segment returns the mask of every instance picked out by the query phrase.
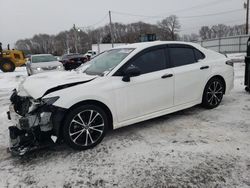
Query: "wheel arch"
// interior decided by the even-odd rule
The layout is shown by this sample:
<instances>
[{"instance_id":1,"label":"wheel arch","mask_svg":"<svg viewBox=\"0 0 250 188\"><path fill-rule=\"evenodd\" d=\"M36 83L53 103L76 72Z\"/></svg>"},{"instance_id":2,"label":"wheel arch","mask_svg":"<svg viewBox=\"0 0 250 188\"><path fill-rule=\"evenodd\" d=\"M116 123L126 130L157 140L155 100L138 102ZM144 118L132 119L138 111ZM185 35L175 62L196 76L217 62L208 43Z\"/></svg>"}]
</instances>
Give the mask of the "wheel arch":
<instances>
[{"instance_id":1,"label":"wheel arch","mask_svg":"<svg viewBox=\"0 0 250 188\"><path fill-rule=\"evenodd\" d=\"M226 82L223 76L219 75L214 75L212 76L208 79L204 88L203 91L203 93L208 82L212 79L216 78L221 80L224 86L224 89L223 94L225 94L226 90L226 86L227 88L226 83Z\"/></svg>"},{"instance_id":2,"label":"wheel arch","mask_svg":"<svg viewBox=\"0 0 250 188\"><path fill-rule=\"evenodd\" d=\"M95 100L87 100L76 103L65 111L60 124L55 125L54 130L55 128L56 134L57 136L61 138L62 134L63 127L63 123L68 113L72 110L80 106L87 105L95 105L103 109L107 115L108 121L108 130L113 130L113 116L111 111L107 105L99 101Z\"/></svg>"},{"instance_id":3,"label":"wheel arch","mask_svg":"<svg viewBox=\"0 0 250 188\"><path fill-rule=\"evenodd\" d=\"M109 128L108 126L109 130L112 130L113 128L113 116L111 111L107 105L102 102L101 102L97 100L86 100L75 104L68 109L68 111L69 111L77 107L84 105L95 105L103 109L107 115L108 116L109 126Z\"/></svg>"}]
</instances>

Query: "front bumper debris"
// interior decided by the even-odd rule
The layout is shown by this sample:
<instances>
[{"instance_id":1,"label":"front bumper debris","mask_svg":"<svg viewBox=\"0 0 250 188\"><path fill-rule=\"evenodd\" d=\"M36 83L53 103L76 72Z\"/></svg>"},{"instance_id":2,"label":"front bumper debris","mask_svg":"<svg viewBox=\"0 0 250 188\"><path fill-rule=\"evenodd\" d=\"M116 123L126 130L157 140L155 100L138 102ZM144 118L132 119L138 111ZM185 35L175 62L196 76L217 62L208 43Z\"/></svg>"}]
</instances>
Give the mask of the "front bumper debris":
<instances>
[{"instance_id":1,"label":"front bumper debris","mask_svg":"<svg viewBox=\"0 0 250 188\"><path fill-rule=\"evenodd\" d=\"M9 150L13 155L17 156L21 156L27 153L35 150L40 149L53 145L54 143L51 137L53 134L53 128L51 120L52 114L51 110L46 106L32 106L32 102L26 97L22 97L18 96L16 91L14 90L12 97L11 95L11 100L12 104L9 106L9 110L7 114L8 119L12 121L13 126L9 126L9 137L10 143Z\"/></svg>"},{"instance_id":2,"label":"front bumper debris","mask_svg":"<svg viewBox=\"0 0 250 188\"><path fill-rule=\"evenodd\" d=\"M41 149L46 148L50 146L54 145L54 144L53 140L49 137L44 135L44 137L39 139L38 141L35 135L35 134L30 131L19 130L16 126L10 126L9 129L10 143L9 150L13 156L22 156L30 152Z\"/></svg>"}]
</instances>

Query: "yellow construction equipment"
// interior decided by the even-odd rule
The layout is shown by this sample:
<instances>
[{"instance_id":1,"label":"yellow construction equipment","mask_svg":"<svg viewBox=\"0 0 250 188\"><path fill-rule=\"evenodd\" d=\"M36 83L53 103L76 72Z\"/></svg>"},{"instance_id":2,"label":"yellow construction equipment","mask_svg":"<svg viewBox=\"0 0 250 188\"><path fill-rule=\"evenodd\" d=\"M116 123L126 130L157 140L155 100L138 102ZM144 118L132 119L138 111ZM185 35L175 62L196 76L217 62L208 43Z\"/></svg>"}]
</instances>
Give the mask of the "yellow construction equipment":
<instances>
[{"instance_id":1,"label":"yellow construction equipment","mask_svg":"<svg viewBox=\"0 0 250 188\"><path fill-rule=\"evenodd\" d=\"M9 48L9 44L7 50L3 50L2 47L2 43L0 43L0 70L2 70L4 72L13 72L17 66L18 68L26 63L26 60L23 52L19 50L12 49L11 51Z\"/></svg>"}]
</instances>

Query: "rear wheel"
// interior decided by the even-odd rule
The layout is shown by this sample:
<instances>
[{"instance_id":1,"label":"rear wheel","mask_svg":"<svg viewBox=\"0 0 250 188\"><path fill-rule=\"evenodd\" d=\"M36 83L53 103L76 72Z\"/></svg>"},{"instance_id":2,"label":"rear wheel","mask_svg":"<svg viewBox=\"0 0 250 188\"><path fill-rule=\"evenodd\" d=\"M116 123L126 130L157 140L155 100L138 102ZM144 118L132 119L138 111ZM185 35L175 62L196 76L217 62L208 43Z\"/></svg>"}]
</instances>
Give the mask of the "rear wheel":
<instances>
[{"instance_id":1,"label":"rear wheel","mask_svg":"<svg viewBox=\"0 0 250 188\"><path fill-rule=\"evenodd\" d=\"M63 130L64 139L67 144L74 149L81 150L85 150L91 148L92 148L101 142L105 135L107 130L108 125L108 121L106 113L99 107L94 105L83 105L85 106L78 107L70 112L66 118L64 125Z\"/></svg>"},{"instance_id":2,"label":"rear wheel","mask_svg":"<svg viewBox=\"0 0 250 188\"><path fill-rule=\"evenodd\" d=\"M7 59L3 59L1 63L0 64L0 69L4 72L13 72L15 69L15 64L9 60Z\"/></svg>"},{"instance_id":3,"label":"rear wheel","mask_svg":"<svg viewBox=\"0 0 250 188\"><path fill-rule=\"evenodd\" d=\"M225 86L222 80L218 78L213 78L209 80L206 86L203 94L202 105L204 107L208 109L212 109L218 107L221 102L222 101L225 89Z\"/></svg>"}]
</instances>

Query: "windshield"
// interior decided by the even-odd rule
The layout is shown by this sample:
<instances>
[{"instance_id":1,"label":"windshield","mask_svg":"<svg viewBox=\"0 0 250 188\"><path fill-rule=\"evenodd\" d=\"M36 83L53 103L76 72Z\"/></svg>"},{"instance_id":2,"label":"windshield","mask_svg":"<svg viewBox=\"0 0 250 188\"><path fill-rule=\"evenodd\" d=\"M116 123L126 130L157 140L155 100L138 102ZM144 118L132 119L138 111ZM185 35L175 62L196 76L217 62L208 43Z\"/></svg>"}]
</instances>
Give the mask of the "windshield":
<instances>
[{"instance_id":1,"label":"windshield","mask_svg":"<svg viewBox=\"0 0 250 188\"><path fill-rule=\"evenodd\" d=\"M114 68L134 50L135 49L127 48L124 48L120 49L114 49L104 52L93 59L89 62L89 67L84 71L86 74L93 75L102 75L106 72L109 72Z\"/></svg>"},{"instance_id":2,"label":"windshield","mask_svg":"<svg viewBox=\"0 0 250 188\"><path fill-rule=\"evenodd\" d=\"M57 61L57 60L54 56L50 55L43 55L39 56L34 56L31 58L31 62L34 63L48 62Z\"/></svg>"}]
</instances>

